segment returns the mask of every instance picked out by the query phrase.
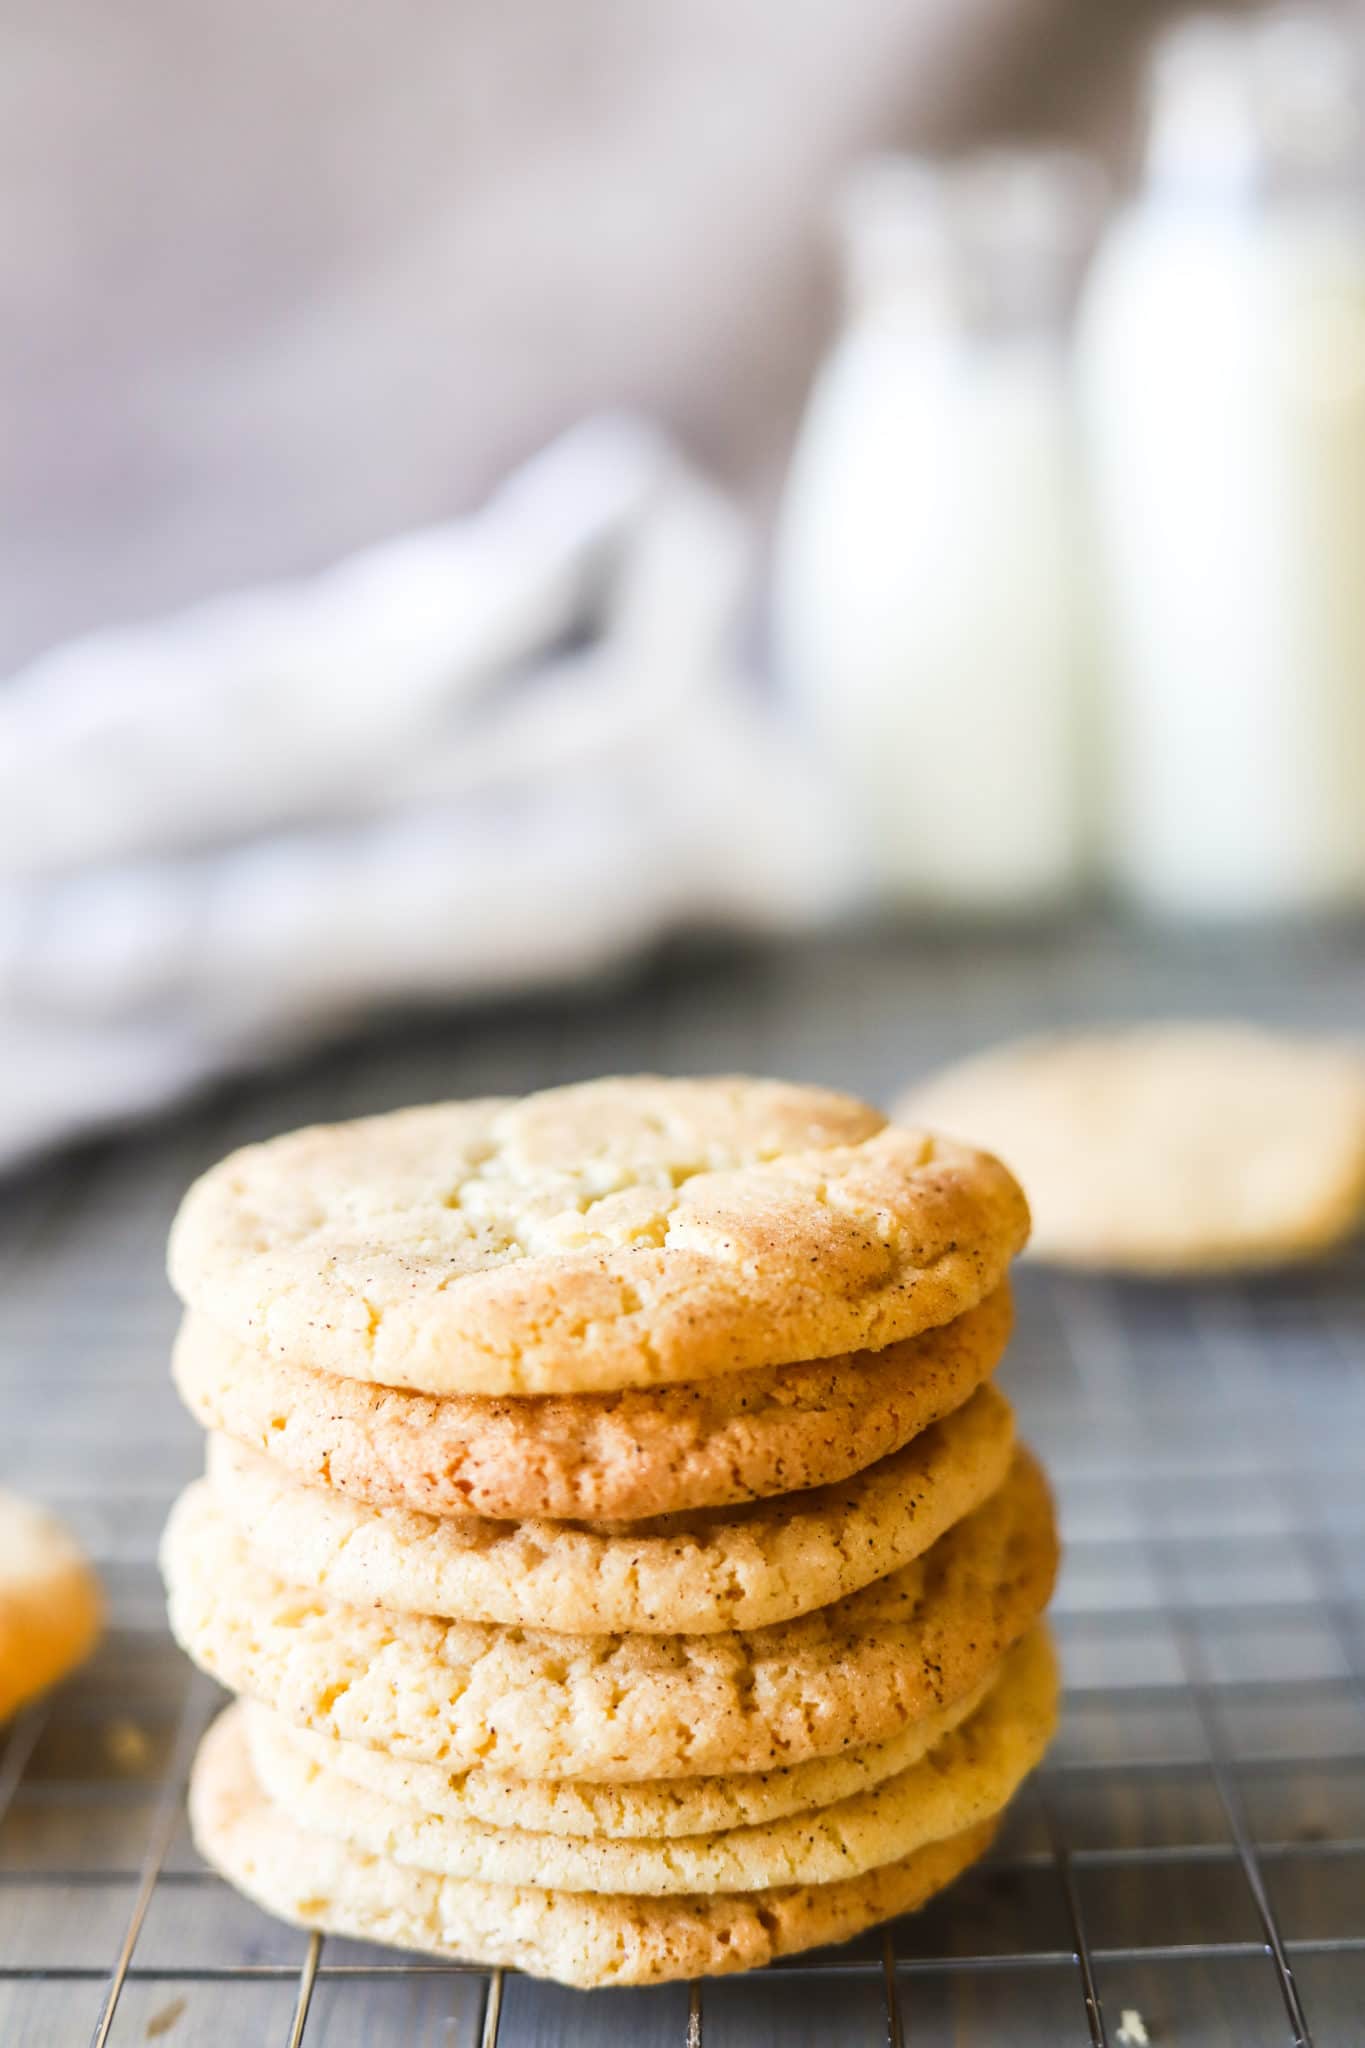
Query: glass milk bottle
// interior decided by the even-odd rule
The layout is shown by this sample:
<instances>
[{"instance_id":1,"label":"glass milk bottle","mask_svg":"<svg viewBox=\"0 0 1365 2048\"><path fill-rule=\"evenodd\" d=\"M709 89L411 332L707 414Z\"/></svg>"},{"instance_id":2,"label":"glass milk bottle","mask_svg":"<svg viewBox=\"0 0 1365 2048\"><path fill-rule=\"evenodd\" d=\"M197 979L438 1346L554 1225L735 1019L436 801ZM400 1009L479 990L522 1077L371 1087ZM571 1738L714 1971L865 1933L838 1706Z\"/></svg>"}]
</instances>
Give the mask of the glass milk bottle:
<instances>
[{"instance_id":1,"label":"glass milk bottle","mask_svg":"<svg viewBox=\"0 0 1365 2048\"><path fill-rule=\"evenodd\" d=\"M944 164L896 158L867 165L852 183L843 213L848 299L845 327L815 386L794 460L775 544L773 640L781 678L844 784L884 896L924 909L989 914L1038 911L1065 899L1078 877L1082 855L1078 699L1087 661L1087 591L1078 533L1077 475L1064 332L1072 285L1095 202L1093 169L1069 153L1010 150Z\"/></svg>"},{"instance_id":2,"label":"glass milk bottle","mask_svg":"<svg viewBox=\"0 0 1365 2048\"><path fill-rule=\"evenodd\" d=\"M1078 361L1094 496L1108 663L1112 865L1133 896L1160 912L1237 916L1331 909L1365 901L1365 194L1354 48L1333 16L1282 9L1245 19L1194 19L1159 42L1149 78L1150 121L1143 185L1102 246L1083 308Z\"/></svg>"}]
</instances>

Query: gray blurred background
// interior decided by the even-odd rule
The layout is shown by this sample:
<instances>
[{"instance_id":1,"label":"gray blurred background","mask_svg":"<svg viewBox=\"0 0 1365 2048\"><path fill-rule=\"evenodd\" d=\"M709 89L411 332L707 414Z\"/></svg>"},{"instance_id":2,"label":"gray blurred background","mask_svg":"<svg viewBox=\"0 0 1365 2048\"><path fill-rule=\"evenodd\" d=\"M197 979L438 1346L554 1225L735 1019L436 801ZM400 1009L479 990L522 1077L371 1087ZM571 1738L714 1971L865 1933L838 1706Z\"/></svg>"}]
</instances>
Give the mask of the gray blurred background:
<instances>
[{"instance_id":1,"label":"gray blurred background","mask_svg":"<svg viewBox=\"0 0 1365 2048\"><path fill-rule=\"evenodd\" d=\"M392 1L383 7L155 0L10 0L0 11L0 404L0 545L6 565L0 660L9 666L64 635L273 573L318 567L358 543L463 509L556 430L605 403L638 405L673 427L699 461L761 503L770 500L836 303L827 203L839 169L870 149L1054 129L1114 144L1122 137L1134 46L1158 12L1141 0L1087 7L1083 0L729 0L674 7L615 0Z\"/></svg>"}]
</instances>

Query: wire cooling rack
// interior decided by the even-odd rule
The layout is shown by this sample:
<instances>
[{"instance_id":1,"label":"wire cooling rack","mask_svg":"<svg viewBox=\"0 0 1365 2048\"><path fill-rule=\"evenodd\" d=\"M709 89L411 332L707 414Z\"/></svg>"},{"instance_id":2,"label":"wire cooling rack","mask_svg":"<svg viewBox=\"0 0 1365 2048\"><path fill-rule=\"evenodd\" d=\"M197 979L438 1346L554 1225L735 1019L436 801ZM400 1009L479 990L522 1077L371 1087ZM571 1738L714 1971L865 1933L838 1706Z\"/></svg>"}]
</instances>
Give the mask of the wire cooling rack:
<instances>
[{"instance_id":1,"label":"wire cooling rack","mask_svg":"<svg viewBox=\"0 0 1365 2048\"><path fill-rule=\"evenodd\" d=\"M12 1726L0 1752L0 2042L7 2048L158 2042L169 2048L437 2048L630 2043L632 2047L1038 2048L1152 2042L1154 2048L1359 2048L1365 2036L1365 1274L1361 1254L1277 1283L1146 1289L1023 1273L1017 1339L1003 1378L1055 1477L1069 1550L1055 1615L1069 1689L1063 1728L1048 1764L1018 1801L990 1860L922 1914L850 1945L747 1977L647 1991L573 1994L507 1974L429 1964L345 1940L310 1938L260 1915L200 1866L185 1829L182 1789L195 1741L218 1699L168 1641L153 1555L167 1504L201 1459L200 1437L171 1398L165 1362L175 1314L160 1274L166 1222L188 1177L231 1144L300 1122L446 1094L514 1090L602 1070L765 1070L845 1084L883 1100L908 1073L997 1036L1065 1021L1228 1010L1326 1030L1365 1023L1365 953L1339 939L1172 953L1102 929L972 948L854 937L836 947L664 963L645 980L556 1007L414 1024L224 1095L189 1117L40 1168L0 1193L0 1475L65 1512L99 1560L111 1595L112 1632L87 1670Z\"/></svg>"}]
</instances>

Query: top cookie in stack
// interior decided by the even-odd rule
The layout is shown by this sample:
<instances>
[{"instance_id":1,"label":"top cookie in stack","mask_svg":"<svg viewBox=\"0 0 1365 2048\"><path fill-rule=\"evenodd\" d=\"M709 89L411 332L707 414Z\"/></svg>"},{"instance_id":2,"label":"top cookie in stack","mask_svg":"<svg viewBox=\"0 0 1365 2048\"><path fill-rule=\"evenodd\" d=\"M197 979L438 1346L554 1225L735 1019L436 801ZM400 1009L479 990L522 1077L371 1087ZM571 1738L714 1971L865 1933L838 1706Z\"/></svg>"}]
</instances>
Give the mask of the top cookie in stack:
<instances>
[{"instance_id":1,"label":"top cookie in stack","mask_svg":"<svg viewBox=\"0 0 1365 2048\"><path fill-rule=\"evenodd\" d=\"M989 1379L1008 1335L1007 1265L1027 1234L1026 1207L1011 1176L986 1154L898 1128L852 1098L770 1082L603 1081L513 1101L448 1104L297 1134L233 1155L191 1190L172 1235L171 1274L189 1310L175 1354L179 1389L212 1436L208 1474L176 1506L164 1550L174 1628L193 1656L247 1698L208 1737L192 1800L201 1847L246 1890L295 1920L588 1983L645 1981L734 1967L848 1933L925 1898L974 1856L1051 1729L1056 1679L1036 1622L1050 1590L1056 1550L1046 1491Z\"/></svg>"}]
</instances>

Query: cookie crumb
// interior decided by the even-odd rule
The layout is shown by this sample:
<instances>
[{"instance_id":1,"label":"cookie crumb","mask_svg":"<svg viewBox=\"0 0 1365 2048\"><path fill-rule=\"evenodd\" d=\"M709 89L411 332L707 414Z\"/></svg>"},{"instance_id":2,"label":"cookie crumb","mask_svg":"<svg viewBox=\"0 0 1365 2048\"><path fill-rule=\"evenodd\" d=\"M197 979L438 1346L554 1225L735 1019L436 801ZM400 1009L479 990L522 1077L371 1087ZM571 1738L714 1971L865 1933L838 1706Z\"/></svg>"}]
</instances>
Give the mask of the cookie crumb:
<instances>
[{"instance_id":1,"label":"cookie crumb","mask_svg":"<svg viewBox=\"0 0 1365 2048\"><path fill-rule=\"evenodd\" d=\"M151 1754L151 1743L145 1731L132 1720L120 1719L108 1724L105 1731L105 1747L110 1760L119 1771L131 1775L145 1770Z\"/></svg>"},{"instance_id":2,"label":"cookie crumb","mask_svg":"<svg viewBox=\"0 0 1365 2048\"><path fill-rule=\"evenodd\" d=\"M1121 2011L1120 2025L1115 2039L1120 2048L1150 2048L1150 2037L1140 2012L1134 2008L1126 2008Z\"/></svg>"}]
</instances>

